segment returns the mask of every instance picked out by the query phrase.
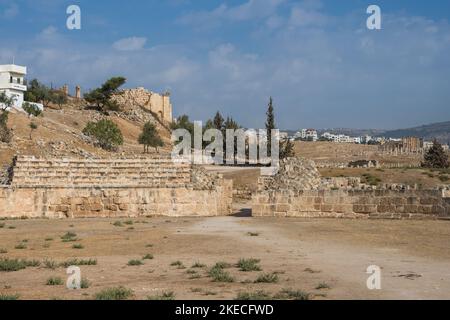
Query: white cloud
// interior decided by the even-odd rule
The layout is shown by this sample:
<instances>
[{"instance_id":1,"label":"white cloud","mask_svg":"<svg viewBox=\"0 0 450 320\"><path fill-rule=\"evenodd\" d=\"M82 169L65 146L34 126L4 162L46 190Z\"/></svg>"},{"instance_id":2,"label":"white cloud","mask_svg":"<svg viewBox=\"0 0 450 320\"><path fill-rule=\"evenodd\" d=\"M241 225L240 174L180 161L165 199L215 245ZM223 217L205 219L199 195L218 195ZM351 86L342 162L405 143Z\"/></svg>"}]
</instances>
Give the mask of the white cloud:
<instances>
[{"instance_id":1,"label":"white cloud","mask_svg":"<svg viewBox=\"0 0 450 320\"><path fill-rule=\"evenodd\" d=\"M120 39L113 44L113 46L116 50L123 51L134 51L143 49L147 41L147 38L143 37L130 37L128 38Z\"/></svg>"}]
</instances>

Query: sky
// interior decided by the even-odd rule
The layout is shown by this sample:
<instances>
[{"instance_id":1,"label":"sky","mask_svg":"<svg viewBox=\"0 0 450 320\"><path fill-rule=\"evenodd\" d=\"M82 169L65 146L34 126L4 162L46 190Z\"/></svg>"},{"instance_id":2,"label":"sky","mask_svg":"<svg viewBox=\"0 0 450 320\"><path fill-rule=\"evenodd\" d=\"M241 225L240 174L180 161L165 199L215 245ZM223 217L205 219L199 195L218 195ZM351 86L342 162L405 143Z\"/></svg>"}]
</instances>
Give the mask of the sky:
<instances>
[{"instance_id":1,"label":"sky","mask_svg":"<svg viewBox=\"0 0 450 320\"><path fill-rule=\"evenodd\" d=\"M338 0L129 0L125 1L103 0L77 1L55 0L0 0L0 64L14 63L28 67L28 79L37 78L48 85L59 86L68 84L72 89L79 84L85 92L100 85L111 76L123 76L127 78L126 88L143 87L155 92L170 90L175 115L188 114L192 120L207 120L219 109L223 115L233 117L244 127L263 128L269 96L273 96L278 128L282 129L317 128L361 128L394 129L450 120L450 0ZM370 30L366 27L367 7L373 3L381 8L382 30ZM68 30L66 8L73 4L81 8L81 30Z\"/></svg>"}]
</instances>

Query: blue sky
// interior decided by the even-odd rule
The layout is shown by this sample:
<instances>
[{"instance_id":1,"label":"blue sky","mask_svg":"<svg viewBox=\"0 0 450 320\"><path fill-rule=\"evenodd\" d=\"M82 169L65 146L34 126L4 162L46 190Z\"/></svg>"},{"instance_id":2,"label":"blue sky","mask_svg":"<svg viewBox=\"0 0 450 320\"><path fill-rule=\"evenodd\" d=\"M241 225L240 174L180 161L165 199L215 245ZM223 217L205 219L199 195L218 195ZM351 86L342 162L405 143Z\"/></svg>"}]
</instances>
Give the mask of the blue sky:
<instances>
[{"instance_id":1,"label":"blue sky","mask_svg":"<svg viewBox=\"0 0 450 320\"><path fill-rule=\"evenodd\" d=\"M397 128L450 120L450 0L425 1L403 0L376 1L354 0L237 0L229 1L207 0L130 0L126 1L0 0L0 63L10 63L14 55L16 63L29 66L29 78L35 77L55 86L80 84L84 91L98 86L108 77L122 75L128 78L127 87L143 86L154 91L171 90L176 115L187 113L194 120L204 120L219 110L234 117L244 126L259 128L263 126L268 96L274 96L278 126L285 129L309 127ZM382 12L382 31L371 31L366 28L366 10L369 4L380 5ZM80 5L82 14L82 30L66 30L66 7L72 4Z\"/></svg>"}]
</instances>

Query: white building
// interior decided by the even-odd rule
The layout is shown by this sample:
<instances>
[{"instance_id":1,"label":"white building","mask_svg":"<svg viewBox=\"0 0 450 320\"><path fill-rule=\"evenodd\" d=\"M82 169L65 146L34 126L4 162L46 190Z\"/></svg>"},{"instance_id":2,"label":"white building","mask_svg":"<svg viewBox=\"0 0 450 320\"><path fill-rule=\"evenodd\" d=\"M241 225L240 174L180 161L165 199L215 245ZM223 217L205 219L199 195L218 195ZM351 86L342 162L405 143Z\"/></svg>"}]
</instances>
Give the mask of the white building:
<instances>
[{"instance_id":1,"label":"white building","mask_svg":"<svg viewBox=\"0 0 450 320\"><path fill-rule=\"evenodd\" d=\"M25 77L27 73L27 68L23 66L14 65L13 63L9 65L0 65L0 92L4 92L9 98L13 98L13 107L21 111L24 101L24 94L27 90L27 86L26 82ZM43 106L41 104L31 103L42 110L43 110Z\"/></svg>"}]
</instances>

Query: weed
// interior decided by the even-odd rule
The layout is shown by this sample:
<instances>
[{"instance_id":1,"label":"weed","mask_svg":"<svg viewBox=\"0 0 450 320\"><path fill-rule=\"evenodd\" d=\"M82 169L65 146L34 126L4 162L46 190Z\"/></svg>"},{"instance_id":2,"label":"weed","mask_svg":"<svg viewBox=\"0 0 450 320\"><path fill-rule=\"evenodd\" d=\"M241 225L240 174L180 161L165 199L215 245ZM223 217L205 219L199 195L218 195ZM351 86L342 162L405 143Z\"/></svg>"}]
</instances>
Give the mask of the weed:
<instances>
[{"instance_id":1,"label":"weed","mask_svg":"<svg viewBox=\"0 0 450 320\"><path fill-rule=\"evenodd\" d=\"M44 259L43 264L45 268L51 269L53 270L57 268L58 266L58 262L57 264L54 260L48 259Z\"/></svg>"},{"instance_id":2,"label":"weed","mask_svg":"<svg viewBox=\"0 0 450 320\"><path fill-rule=\"evenodd\" d=\"M58 277L51 277L47 279L46 285L51 286L56 286L63 285L63 281L62 278Z\"/></svg>"},{"instance_id":3,"label":"weed","mask_svg":"<svg viewBox=\"0 0 450 320\"><path fill-rule=\"evenodd\" d=\"M205 268L206 266L206 265L199 262L194 263L191 267L192 268Z\"/></svg>"},{"instance_id":4,"label":"weed","mask_svg":"<svg viewBox=\"0 0 450 320\"><path fill-rule=\"evenodd\" d=\"M324 282L322 282L318 284L316 288L316 290L327 289L331 289L331 286Z\"/></svg>"},{"instance_id":5,"label":"weed","mask_svg":"<svg viewBox=\"0 0 450 320\"><path fill-rule=\"evenodd\" d=\"M227 272L221 268L216 266L215 266L211 268L208 273L209 277L211 277L213 282L230 282L228 283L234 282L234 278Z\"/></svg>"},{"instance_id":6,"label":"weed","mask_svg":"<svg viewBox=\"0 0 450 320\"><path fill-rule=\"evenodd\" d=\"M17 294L12 294L14 295L8 294L0 294L0 301L7 301L18 300L20 296Z\"/></svg>"},{"instance_id":7,"label":"weed","mask_svg":"<svg viewBox=\"0 0 450 320\"><path fill-rule=\"evenodd\" d=\"M79 260L75 258L76 259L70 259L64 262L60 263L60 266L66 267L66 268L70 266L76 266L93 265L97 265L97 261L96 259L92 259L82 260L84 259Z\"/></svg>"},{"instance_id":8,"label":"weed","mask_svg":"<svg viewBox=\"0 0 450 320\"><path fill-rule=\"evenodd\" d=\"M268 300L271 298L269 293L262 291L258 291L254 292L239 292L235 300Z\"/></svg>"},{"instance_id":9,"label":"weed","mask_svg":"<svg viewBox=\"0 0 450 320\"><path fill-rule=\"evenodd\" d=\"M141 259L146 260L150 260L154 259L154 256L151 254L147 254Z\"/></svg>"},{"instance_id":10,"label":"weed","mask_svg":"<svg viewBox=\"0 0 450 320\"><path fill-rule=\"evenodd\" d=\"M20 243L14 247L16 248L14 249L22 250L27 248L27 245L24 243Z\"/></svg>"},{"instance_id":11,"label":"weed","mask_svg":"<svg viewBox=\"0 0 450 320\"><path fill-rule=\"evenodd\" d=\"M175 299L175 295L174 292L170 291L167 291L160 294L153 296L148 296L147 299L150 300L173 300Z\"/></svg>"},{"instance_id":12,"label":"weed","mask_svg":"<svg viewBox=\"0 0 450 320\"><path fill-rule=\"evenodd\" d=\"M123 225L121 221L115 221L113 224L113 226L119 227L123 227Z\"/></svg>"},{"instance_id":13,"label":"weed","mask_svg":"<svg viewBox=\"0 0 450 320\"><path fill-rule=\"evenodd\" d=\"M96 294L95 297L96 300L126 300L133 296L133 291L122 286L119 287L111 288L103 290Z\"/></svg>"},{"instance_id":14,"label":"weed","mask_svg":"<svg viewBox=\"0 0 450 320\"><path fill-rule=\"evenodd\" d=\"M134 260L129 260L128 264L126 265L131 266L138 266L143 265L143 262L141 260L133 259Z\"/></svg>"},{"instance_id":15,"label":"weed","mask_svg":"<svg viewBox=\"0 0 450 320\"><path fill-rule=\"evenodd\" d=\"M261 271L261 267L258 265L260 261L259 259L255 259L251 258L252 259L240 259L237 265L241 272L242 271L246 272L255 271Z\"/></svg>"},{"instance_id":16,"label":"weed","mask_svg":"<svg viewBox=\"0 0 450 320\"><path fill-rule=\"evenodd\" d=\"M274 297L275 299L284 300L310 300L311 296L311 294L301 290L284 289Z\"/></svg>"},{"instance_id":17,"label":"weed","mask_svg":"<svg viewBox=\"0 0 450 320\"><path fill-rule=\"evenodd\" d=\"M258 277L255 281L255 283L277 283L279 279L278 275L273 273L269 273L267 274L263 274Z\"/></svg>"},{"instance_id":18,"label":"weed","mask_svg":"<svg viewBox=\"0 0 450 320\"><path fill-rule=\"evenodd\" d=\"M87 278L82 278L80 284L81 289L85 289L89 288L89 287L91 284L88 280Z\"/></svg>"}]
</instances>

